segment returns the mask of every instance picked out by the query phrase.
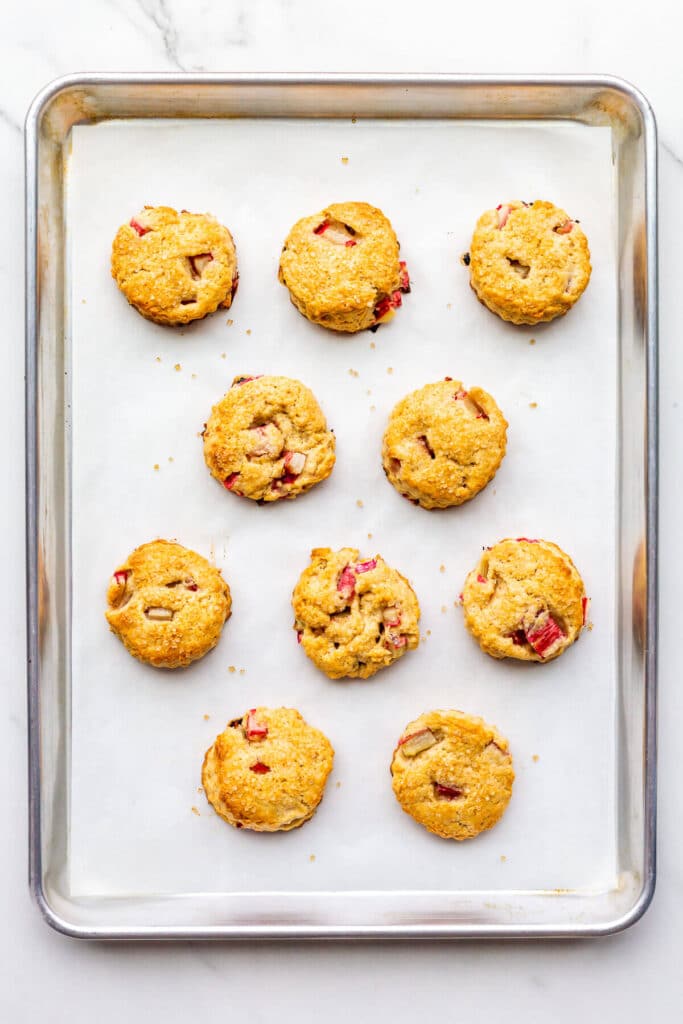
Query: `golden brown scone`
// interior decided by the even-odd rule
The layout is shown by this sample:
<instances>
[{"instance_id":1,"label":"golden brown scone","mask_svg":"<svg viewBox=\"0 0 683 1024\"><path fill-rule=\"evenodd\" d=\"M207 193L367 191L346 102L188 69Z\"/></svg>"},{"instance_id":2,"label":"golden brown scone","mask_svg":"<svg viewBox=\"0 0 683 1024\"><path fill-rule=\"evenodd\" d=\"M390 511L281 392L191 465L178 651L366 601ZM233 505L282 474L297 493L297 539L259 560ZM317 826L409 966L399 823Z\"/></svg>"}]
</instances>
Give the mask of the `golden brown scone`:
<instances>
[{"instance_id":1,"label":"golden brown scone","mask_svg":"<svg viewBox=\"0 0 683 1024\"><path fill-rule=\"evenodd\" d=\"M420 609L417 598L408 580L384 562L379 555L369 559L360 559L358 549L344 548L334 552L327 547L311 551L311 564L303 572L294 590L292 600L298 641L309 658L330 678L367 678L418 646Z\"/></svg>"},{"instance_id":2,"label":"golden brown scone","mask_svg":"<svg viewBox=\"0 0 683 1024\"><path fill-rule=\"evenodd\" d=\"M406 726L394 752L391 768L393 790L403 810L430 831L444 838L462 840L473 837L495 825L503 815L511 797L514 773L507 740L483 720L456 710L436 710L424 713Z\"/></svg>"},{"instance_id":3,"label":"golden brown scone","mask_svg":"<svg viewBox=\"0 0 683 1024\"><path fill-rule=\"evenodd\" d=\"M504 540L485 550L477 567L467 576L462 596L466 627L479 643L483 651L496 658L509 657L524 661L547 662L559 656L577 639L585 623L588 602L583 582L570 557L555 544L544 540L519 538Z\"/></svg>"},{"instance_id":4,"label":"golden brown scone","mask_svg":"<svg viewBox=\"0 0 683 1024\"><path fill-rule=\"evenodd\" d=\"M346 202L331 205L318 213L299 220L292 228L285 242L280 259L279 279L288 288L292 302L307 319L324 327L342 332L355 332L387 322L402 303L402 293L410 292L410 281L405 262L399 260L399 244L390 222L380 210L366 203Z\"/></svg>"},{"instance_id":5,"label":"golden brown scone","mask_svg":"<svg viewBox=\"0 0 683 1024\"><path fill-rule=\"evenodd\" d=\"M392 411L383 441L383 467L388 479L398 492L426 509L443 508L461 504L478 494L494 476L505 454L507 422L493 398L483 389L476 387L466 390L461 382L448 377L442 381L427 385L403 398Z\"/></svg>"},{"instance_id":6,"label":"golden brown scone","mask_svg":"<svg viewBox=\"0 0 683 1024\"><path fill-rule=\"evenodd\" d=\"M231 612L231 597L229 588L218 570L199 554L174 542L156 540L140 546L114 571L107 592L108 608L106 615L110 628L121 640L132 655L142 661L159 668L174 668L183 667L202 657L217 644L223 626Z\"/></svg>"},{"instance_id":7,"label":"golden brown scone","mask_svg":"<svg viewBox=\"0 0 683 1024\"><path fill-rule=\"evenodd\" d=\"M164 207L147 207L119 228L112 245L111 272L119 287L130 303L146 318L164 325L185 324L214 312L220 306L229 309L238 283L237 261L234 243L230 231L209 214L196 214Z\"/></svg>"},{"instance_id":8,"label":"golden brown scone","mask_svg":"<svg viewBox=\"0 0 683 1024\"><path fill-rule=\"evenodd\" d=\"M228 490L241 497L247 497L260 502L272 502L284 498L295 498L329 476L335 464L335 438L313 393L298 380L278 376L238 376L225 396L213 407L204 431L204 457L211 474Z\"/></svg>"},{"instance_id":9,"label":"golden brown scone","mask_svg":"<svg viewBox=\"0 0 683 1024\"><path fill-rule=\"evenodd\" d=\"M492 311L505 320L517 324L535 324L553 319L566 313L579 298L587 286L591 272L590 255L586 236L580 227L561 209L548 202L538 200L531 204L513 200L483 214L476 225L469 254L470 284L480 300Z\"/></svg>"},{"instance_id":10,"label":"golden brown scone","mask_svg":"<svg viewBox=\"0 0 683 1024\"><path fill-rule=\"evenodd\" d=\"M295 709L256 707L230 722L206 753L202 770L202 784L209 803L224 820L235 827L270 832L297 828L312 817L322 798L327 778L332 769L334 751L324 733L309 725Z\"/></svg>"}]
</instances>

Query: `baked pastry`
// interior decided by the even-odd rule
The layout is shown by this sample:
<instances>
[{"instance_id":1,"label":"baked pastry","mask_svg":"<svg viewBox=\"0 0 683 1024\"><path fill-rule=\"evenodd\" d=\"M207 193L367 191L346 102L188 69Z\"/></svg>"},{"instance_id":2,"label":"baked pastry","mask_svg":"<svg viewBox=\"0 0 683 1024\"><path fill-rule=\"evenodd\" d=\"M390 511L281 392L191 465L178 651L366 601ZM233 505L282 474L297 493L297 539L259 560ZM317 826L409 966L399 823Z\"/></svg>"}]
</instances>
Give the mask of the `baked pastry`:
<instances>
[{"instance_id":1,"label":"baked pastry","mask_svg":"<svg viewBox=\"0 0 683 1024\"><path fill-rule=\"evenodd\" d=\"M319 212L301 219L292 228L284 244L280 260L279 279L288 288L293 305L310 321L333 330L352 333L387 322L402 303L402 294L410 291L410 282L405 262L399 260L399 243L390 222L380 210L366 203L348 202L333 204Z\"/></svg>"},{"instance_id":2,"label":"baked pastry","mask_svg":"<svg viewBox=\"0 0 683 1024\"><path fill-rule=\"evenodd\" d=\"M462 596L465 625L485 652L496 658L508 657L526 661L547 662L561 655L578 637L585 623L588 600L582 579L569 556L555 544L544 540L518 538L504 540L485 550L476 568L467 576Z\"/></svg>"},{"instance_id":3,"label":"baked pastry","mask_svg":"<svg viewBox=\"0 0 683 1024\"><path fill-rule=\"evenodd\" d=\"M442 381L427 385L403 398L393 409L384 435L382 455L384 470L388 479L398 492L426 509L443 508L461 504L478 494L494 476L505 454L507 422L495 401L486 391L477 387L466 390L461 382L447 377Z\"/></svg>"},{"instance_id":4,"label":"baked pastry","mask_svg":"<svg viewBox=\"0 0 683 1024\"><path fill-rule=\"evenodd\" d=\"M146 318L163 325L185 324L214 312L218 307L229 308L237 289L238 279L236 252L230 231L209 214L196 214L165 207L147 207L119 228L112 245L111 272L118 286L130 303Z\"/></svg>"},{"instance_id":5,"label":"baked pastry","mask_svg":"<svg viewBox=\"0 0 683 1024\"><path fill-rule=\"evenodd\" d=\"M591 274L590 254L586 237L578 222L569 218L565 211L548 202L538 200L530 204L518 201L507 202L487 211L479 218L473 235L469 257L470 283L477 296L493 312L511 323L532 325L564 315L580 297L587 285Z\"/></svg>"},{"instance_id":6,"label":"baked pastry","mask_svg":"<svg viewBox=\"0 0 683 1024\"><path fill-rule=\"evenodd\" d=\"M394 752L391 767L393 790L403 810L430 831L444 838L462 840L473 837L495 825L503 815L511 797L514 773L507 740L481 718L469 716L458 710L437 710L424 713L406 726Z\"/></svg>"},{"instance_id":7,"label":"baked pastry","mask_svg":"<svg viewBox=\"0 0 683 1024\"><path fill-rule=\"evenodd\" d=\"M262 832L285 831L296 828L312 817L322 798L327 779L332 769L334 750L324 734L312 726L294 709L257 707L230 722L205 754L202 771L202 784L208 801L222 818L233 826Z\"/></svg>"},{"instance_id":8,"label":"baked pastry","mask_svg":"<svg viewBox=\"0 0 683 1024\"><path fill-rule=\"evenodd\" d=\"M204 431L204 457L211 474L228 490L239 496L262 502L272 502L284 498L295 498L329 476L335 464L335 438L313 393L299 381L281 376L238 376L225 396L213 407Z\"/></svg>"},{"instance_id":9,"label":"baked pastry","mask_svg":"<svg viewBox=\"0 0 683 1024\"><path fill-rule=\"evenodd\" d=\"M311 564L303 571L293 593L294 628L305 653L329 678L368 678L419 645L419 609L417 598L408 580L378 556L360 560L358 549L344 548L334 552L326 547L311 551Z\"/></svg>"},{"instance_id":10,"label":"baked pastry","mask_svg":"<svg viewBox=\"0 0 683 1024\"><path fill-rule=\"evenodd\" d=\"M108 608L106 615L111 631L118 636L132 655L142 661L159 668L174 668L183 667L202 657L216 645L225 622L231 614L231 593L220 572L199 554L174 542L156 540L140 546L114 571L107 592Z\"/></svg>"}]
</instances>

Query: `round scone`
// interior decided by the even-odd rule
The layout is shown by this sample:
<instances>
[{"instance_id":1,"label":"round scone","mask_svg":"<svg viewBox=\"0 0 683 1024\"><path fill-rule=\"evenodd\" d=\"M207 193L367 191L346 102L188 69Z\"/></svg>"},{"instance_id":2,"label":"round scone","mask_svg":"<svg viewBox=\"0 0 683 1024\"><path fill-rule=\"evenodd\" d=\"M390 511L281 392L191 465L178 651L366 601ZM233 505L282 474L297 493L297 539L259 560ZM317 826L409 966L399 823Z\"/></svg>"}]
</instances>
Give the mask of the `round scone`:
<instances>
[{"instance_id":1,"label":"round scone","mask_svg":"<svg viewBox=\"0 0 683 1024\"><path fill-rule=\"evenodd\" d=\"M469 255L470 283L478 298L493 312L511 323L532 325L553 319L566 313L580 297L587 285L591 274L590 254L586 237L580 226L561 209L548 202L538 200L530 204L518 201L509 202L487 211L479 218L473 236Z\"/></svg>"},{"instance_id":2,"label":"round scone","mask_svg":"<svg viewBox=\"0 0 683 1024\"><path fill-rule=\"evenodd\" d=\"M379 555L369 559L360 559L358 549L346 548L334 551L327 547L311 551L311 563L303 572L293 592L292 600L298 641L309 658L330 678L367 678L397 660L408 650L416 648L419 642L419 602L408 580L384 562Z\"/></svg>"},{"instance_id":3,"label":"round scone","mask_svg":"<svg viewBox=\"0 0 683 1024\"><path fill-rule=\"evenodd\" d=\"M218 307L229 308L237 288L238 276L235 247L230 231L209 214L196 214L165 207L146 207L118 230L112 246L111 267L112 276L131 305L146 318L163 325L186 324L216 311Z\"/></svg>"},{"instance_id":4,"label":"round scone","mask_svg":"<svg viewBox=\"0 0 683 1024\"><path fill-rule=\"evenodd\" d=\"M334 753L333 747L323 733L312 726L294 709L258 707L249 710L242 717L231 720L206 753L202 770L202 784L208 801L222 818L235 827L267 832L292 830L312 817L322 798L327 779L332 769Z\"/></svg>"},{"instance_id":5,"label":"round scone","mask_svg":"<svg viewBox=\"0 0 683 1024\"><path fill-rule=\"evenodd\" d=\"M462 840L474 837L495 825L503 815L511 797L514 773L507 740L481 718L469 716L458 710L436 710L425 713L407 725L394 752L391 767L393 791L403 810L430 831L444 838Z\"/></svg>"},{"instance_id":6,"label":"round scone","mask_svg":"<svg viewBox=\"0 0 683 1024\"><path fill-rule=\"evenodd\" d=\"M384 470L389 481L399 493L427 509L443 508L461 504L478 494L494 476L505 454L507 422L495 401L486 391L477 387L466 390L462 383L447 377L442 381L424 386L403 398L392 411L384 437L382 454Z\"/></svg>"},{"instance_id":7,"label":"round scone","mask_svg":"<svg viewBox=\"0 0 683 1024\"><path fill-rule=\"evenodd\" d=\"M220 572L201 555L174 542L156 540L140 546L115 570L107 590L108 609L105 614L111 630L118 636L132 655L142 661L159 668L174 668L183 667L202 657L217 644L224 624L231 612L231 593Z\"/></svg>"},{"instance_id":8,"label":"round scone","mask_svg":"<svg viewBox=\"0 0 683 1024\"><path fill-rule=\"evenodd\" d=\"M281 376L238 376L225 396L213 407L204 431L204 457L211 474L228 490L241 497L248 497L261 503L295 498L329 476L335 464L335 438L313 393L299 381Z\"/></svg>"},{"instance_id":9,"label":"round scone","mask_svg":"<svg viewBox=\"0 0 683 1024\"><path fill-rule=\"evenodd\" d=\"M588 600L582 579L569 556L554 543L544 540L518 538L504 540L485 550L478 565L467 576L462 596L465 625L484 651L495 658L509 657L524 661L547 662L561 655L578 637L585 623Z\"/></svg>"},{"instance_id":10,"label":"round scone","mask_svg":"<svg viewBox=\"0 0 683 1024\"><path fill-rule=\"evenodd\" d=\"M279 264L279 279L288 288L292 302L303 315L312 322L336 331L352 333L387 322L402 303L402 293L410 292L410 282L405 262L399 260L399 243L390 222L380 210L366 203L349 202L334 204L319 212L301 219L292 228L284 244Z\"/></svg>"}]
</instances>

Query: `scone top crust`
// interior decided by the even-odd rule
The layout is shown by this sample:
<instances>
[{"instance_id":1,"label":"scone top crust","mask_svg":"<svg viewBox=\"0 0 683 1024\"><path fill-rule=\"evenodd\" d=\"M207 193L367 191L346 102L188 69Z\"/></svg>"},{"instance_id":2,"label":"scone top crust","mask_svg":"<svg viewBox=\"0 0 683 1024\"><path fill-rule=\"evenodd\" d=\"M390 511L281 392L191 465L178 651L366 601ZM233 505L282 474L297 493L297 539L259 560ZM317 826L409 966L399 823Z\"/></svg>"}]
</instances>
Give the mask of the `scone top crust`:
<instances>
[{"instance_id":1,"label":"scone top crust","mask_svg":"<svg viewBox=\"0 0 683 1024\"><path fill-rule=\"evenodd\" d=\"M391 768L393 790L404 811L430 831L442 837L460 840L471 838L495 825L505 811L511 796L514 774L507 740L481 718L473 717L456 710L435 710L423 714L406 726L394 752Z\"/></svg>"},{"instance_id":2,"label":"scone top crust","mask_svg":"<svg viewBox=\"0 0 683 1024\"><path fill-rule=\"evenodd\" d=\"M411 290L405 264L399 260L399 244L390 222L380 210L366 203L347 202L333 204L315 214L303 218L294 225L286 239L280 259L279 279L288 288L293 303L310 321L338 331L349 332L359 331L389 319L401 302L401 293Z\"/></svg>"},{"instance_id":3,"label":"scone top crust","mask_svg":"<svg viewBox=\"0 0 683 1024\"><path fill-rule=\"evenodd\" d=\"M509 657L525 661L547 662L559 656L577 639L584 625L588 601L583 582L570 557L551 541L510 537L485 550L477 567L467 576L462 596L466 626L485 652L497 658Z\"/></svg>"},{"instance_id":4,"label":"scone top crust","mask_svg":"<svg viewBox=\"0 0 683 1024\"><path fill-rule=\"evenodd\" d=\"M411 393L401 400L392 411L383 441L383 466L388 479L399 492L427 509L442 508L460 504L475 496L494 476L506 452L506 433L508 424L492 396L479 387L465 388L461 381L446 378Z\"/></svg>"},{"instance_id":5,"label":"scone top crust","mask_svg":"<svg viewBox=\"0 0 683 1024\"><path fill-rule=\"evenodd\" d=\"M111 272L119 287L131 304L145 317L161 324L170 325L184 324L212 313L220 306L230 308L238 280L236 252L231 233L210 214L197 214L165 207L146 207L118 229L112 247Z\"/></svg>"},{"instance_id":6,"label":"scone top crust","mask_svg":"<svg viewBox=\"0 0 683 1024\"><path fill-rule=\"evenodd\" d=\"M307 723L297 710L286 708L271 709L261 706L249 710L241 717L231 721L206 753L202 771L202 782L207 798L219 815L232 825L259 831L290 830L299 826L311 817L322 798L327 778L332 768L334 751L329 741L322 732Z\"/></svg>"},{"instance_id":7,"label":"scone top crust","mask_svg":"<svg viewBox=\"0 0 683 1024\"><path fill-rule=\"evenodd\" d=\"M533 324L551 320L566 313L582 294L588 283L591 272L590 255L586 236L577 222L572 220L565 211L549 202L538 200L531 204L518 201L510 201L484 213L477 222L470 249L470 282L478 297L491 310L505 320L518 324Z\"/></svg>"},{"instance_id":8,"label":"scone top crust","mask_svg":"<svg viewBox=\"0 0 683 1024\"><path fill-rule=\"evenodd\" d=\"M335 464L335 436L327 427L325 417L313 393L299 381L281 376L238 376L225 396L213 407L204 431L204 457L210 472L228 490L239 496L262 502L272 502L284 498L294 498L328 477Z\"/></svg>"},{"instance_id":9,"label":"scone top crust","mask_svg":"<svg viewBox=\"0 0 683 1024\"><path fill-rule=\"evenodd\" d=\"M308 657L330 678L367 678L397 660L408 650L416 648L419 642L419 603L409 581L377 555L371 558L361 558L358 549L346 548L334 551L327 547L311 551L311 564L303 572L294 590L292 601L298 640Z\"/></svg>"},{"instance_id":10,"label":"scone top crust","mask_svg":"<svg viewBox=\"0 0 683 1024\"><path fill-rule=\"evenodd\" d=\"M115 571L107 589L108 610L105 614L111 629L121 640L133 656L155 667L166 668L184 667L204 655L217 644L224 623L231 613L231 593L220 572L201 555L174 542L156 540L139 546Z\"/></svg>"}]
</instances>

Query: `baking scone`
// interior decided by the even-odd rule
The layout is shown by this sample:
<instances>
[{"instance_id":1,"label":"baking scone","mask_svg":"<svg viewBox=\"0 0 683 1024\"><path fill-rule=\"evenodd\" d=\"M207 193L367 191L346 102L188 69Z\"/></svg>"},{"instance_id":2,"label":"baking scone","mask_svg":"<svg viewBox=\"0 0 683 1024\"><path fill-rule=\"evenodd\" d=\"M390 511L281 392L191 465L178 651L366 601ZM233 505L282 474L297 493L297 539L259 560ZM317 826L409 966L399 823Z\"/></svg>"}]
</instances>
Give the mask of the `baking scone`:
<instances>
[{"instance_id":1,"label":"baking scone","mask_svg":"<svg viewBox=\"0 0 683 1024\"><path fill-rule=\"evenodd\" d=\"M399 493L427 509L443 508L461 504L478 494L494 476L506 452L506 432L508 424L494 399L483 389L476 387L466 390L461 382L448 377L442 381L427 385L403 398L393 409L384 435L382 455L384 470L389 481Z\"/></svg>"},{"instance_id":2,"label":"baking scone","mask_svg":"<svg viewBox=\"0 0 683 1024\"><path fill-rule=\"evenodd\" d=\"M409 582L378 555L368 559L360 559L358 549L346 548L334 551L327 547L311 551L311 564L303 572L294 590L292 600L297 638L307 656L331 679L369 677L418 646L420 609L417 598Z\"/></svg>"},{"instance_id":3,"label":"baking scone","mask_svg":"<svg viewBox=\"0 0 683 1024\"><path fill-rule=\"evenodd\" d=\"M156 540L140 546L115 570L107 590L108 609L105 614L111 630L118 636L132 655L142 661L159 668L174 668L183 667L202 657L217 644L224 624L231 613L231 597L229 588L218 570L200 555L174 542Z\"/></svg>"},{"instance_id":4,"label":"baking scone","mask_svg":"<svg viewBox=\"0 0 683 1024\"><path fill-rule=\"evenodd\" d=\"M405 262L399 259L399 243L390 222L379 209L361 201L333 204L319 212L298 221L287 236L280 259L279 279L288 288L293 305L311 322L336 331L352 333L387 322L402 303L402 294L410 291L410 281Z\"/></svg>"},{"instance_id":5,"label":"baking scone","mask_svg":"<svg viewBox=\"0 0 683 1024\"><path fill-rule=\"evenodd\" d=\"M312 817L322 798L327 778L332 770L334 751L329 741L322 732L308 724L296 709L256 707L230 722L205 754L202 771L202 784L208 801L222 818L235 827L267 832L292 830Z\"/></svg>"},{"instance_id":6,"label":"baking scone","mask_svg":"<svg viewBox=\"0 0 683 1024\"><path fill-rule=\"evenodd\" d=\"M517 324L533 325L565 314L580 297L587 285L591 274L590 254L586 237L578 222L569 218L565 211L548 202L538 200L530 204L518 201L507 202L487 211L479 218L473 235L469 257L470 283L478 298L493 312L505 320Z\"/></svg>"},{"instance_id":7,"label":"baking scone","mask_svg":"<svg viewBox=\"0 0 683 1024\"><path fill-rule=\"evenodd\" d=\"M518 538L504 540L485 550L478 565L466 578L462 596L465 625L486 653L496 658L509 657L524 661L547 662L561 655L578 637L585 623L588 603L583 582L570 557L555 544L544 540Z\"/></svg>"},{"instance_id":8,"label":"baking scone","mask_svg":"<svg viewBox=\"0 0 683 1024\"><path fill-rule=\"evenodd\" d=\"M507 740L483 720L456 710L436 710L425 713L407 725L394 752L391 768L393 790L403 810L430 831L444 838L459 840L471 838L492 827L500 820L511 798L514 773Z\"/></svg>"},{"instance_id":9,"label":"baking scone","mask_svg":"<svg viewBox=\"0 0 683 1024\"><path fill-rule=\"evenodd\" d=\"M238 283L237 261L234 243L230 231L209 214L196 214L165 207L146 207L118 230L112 246L111 267L112 276L131 305L146 318L163 325L181 325L206 316L220 307L230 308Z\"/></svg>"},{"instance_id":10,"label":"baking scone","mask_svg":"<svg viewBox=\"0 0 683 1024\"><path fill-rule=\"evenodd\" d=\"M211 474L228 490L239 496L262 502L271 502L286 498L295 498L329 476L335 464L335 438L313 393L298 380L277 376L238 376L225 396L213 407L204 431L204 457Z\"/></svg>"}]
</instances>

